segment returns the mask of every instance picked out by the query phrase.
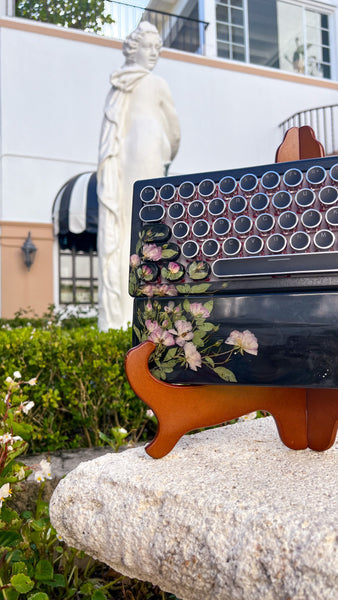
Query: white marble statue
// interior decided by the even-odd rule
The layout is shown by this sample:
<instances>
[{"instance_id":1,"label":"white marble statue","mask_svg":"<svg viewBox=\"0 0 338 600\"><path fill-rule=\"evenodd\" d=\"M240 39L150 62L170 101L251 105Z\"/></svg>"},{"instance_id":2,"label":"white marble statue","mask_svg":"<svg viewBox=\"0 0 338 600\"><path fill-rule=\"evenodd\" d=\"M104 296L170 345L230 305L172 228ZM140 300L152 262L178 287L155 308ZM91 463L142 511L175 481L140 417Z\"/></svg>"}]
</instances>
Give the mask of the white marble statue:
<instances>
[{"instance_id":1,"label":"white marble statue","mask_svg":"<svg viewBox=\"0 0 338 600\"><path fill-rule=\"evenodd\" d=\"M162 43L157 28L147 22L142 22L126 39L123 45L123 53L126 59L124 66L111 76L111 87L106 100L100 142L98 172L99 224L98 233L99 275L99 329L105 331L111 328L125 327L132 318L132 299L128 293L131 215L133 184L138 179L163 176L178 150L180 139L180 129L177 115L168 85L163 79L151 72L157 63Z\"/></svg>"}]
</instances>

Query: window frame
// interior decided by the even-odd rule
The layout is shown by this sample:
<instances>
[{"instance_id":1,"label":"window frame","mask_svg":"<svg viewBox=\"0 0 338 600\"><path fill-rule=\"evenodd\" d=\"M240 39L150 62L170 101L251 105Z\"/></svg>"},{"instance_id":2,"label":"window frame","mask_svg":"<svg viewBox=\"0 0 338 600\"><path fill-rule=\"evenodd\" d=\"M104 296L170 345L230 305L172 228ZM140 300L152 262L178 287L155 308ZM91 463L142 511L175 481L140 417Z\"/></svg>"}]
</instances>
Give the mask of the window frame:
<instances>
[{"instance_id":1,"label":"window frame","mask_svg":"<svg viewBox=\"0 0 338 600\"><path fill-rule=\"evenodd\" d=\"M79 251L73 246L70 250L69 248L63 249L58 243L58 287L59 291L58 296L59 305L62 306L78 305L83 306L97 306L98 302L95 298L98 294L98 277L94 277L94 260L98 260L98 254L96 250L91 249L88 251ZM89 277L76 277L76 256L87 256L89 260ZM90 301L82 302L76 299L77 283L89 282ZM71 277L66 277L62 276L61 267L62 256L71 256ZM66 282L71 282L72 292L72 300L68 302L62 301L62 284Z\"/></svg>"},{"instance_id":2,"label":"window frame","mask_svg":"<svg viewBox=\"0 0 338 600\"><path fill-rule=\"evenodd\" d=\"M297 73L292 70L263 66L269 68L287 73L330 81L336 81L336 42L334 34L334 16L337 9L336 4L312 0L281 0L284 2L302 8L303 29L304 37L304 61L305 69L304 73ZM328 18L328 26L330 62L325 64L329 65L330 73L330 78L318 75L311 75L309 72L309 66L307 62L306 42L307 38L306 11L310 11L320 15L325 14ZM243 8L244 49L244 60L233 59L233 44L231 40L231 21L229 16L229 23L219 21L216 16L216 9L217 5L226 6L230 9L229 5L223 4L220 0L215 0L214 10L215 20L215 43L216 53L219 58L252 65L258 64L250 61L250 44L248 14L248 0L242 0ZM217 34L217 25L222 23L229 26L229 43L229 58L222 57L219 53L219 43L222 43ZM328 48L322 44L321 48Z\"/></svg>"}]
</instances>

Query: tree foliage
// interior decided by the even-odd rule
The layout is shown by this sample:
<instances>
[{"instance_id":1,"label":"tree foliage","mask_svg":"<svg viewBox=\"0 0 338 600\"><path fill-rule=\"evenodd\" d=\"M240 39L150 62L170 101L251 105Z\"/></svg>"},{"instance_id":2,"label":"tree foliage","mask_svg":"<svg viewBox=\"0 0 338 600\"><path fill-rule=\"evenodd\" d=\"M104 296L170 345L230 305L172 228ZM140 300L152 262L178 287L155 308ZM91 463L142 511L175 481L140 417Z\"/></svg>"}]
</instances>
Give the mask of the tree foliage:
<instances>
[{"instance_id":1,"label":"tree foliage","mask_svg":"<svg viewBox=\"0 0 338 600\"><path fill-rule=\"evenodd\" d=\"M104 25L113 23L113 20L107 12L104 0L42 0L38 1L32 0L19 0L16 4L16 16L29 19L82 30L98 33L102 33Z\"/></svg>"}]
</instances>

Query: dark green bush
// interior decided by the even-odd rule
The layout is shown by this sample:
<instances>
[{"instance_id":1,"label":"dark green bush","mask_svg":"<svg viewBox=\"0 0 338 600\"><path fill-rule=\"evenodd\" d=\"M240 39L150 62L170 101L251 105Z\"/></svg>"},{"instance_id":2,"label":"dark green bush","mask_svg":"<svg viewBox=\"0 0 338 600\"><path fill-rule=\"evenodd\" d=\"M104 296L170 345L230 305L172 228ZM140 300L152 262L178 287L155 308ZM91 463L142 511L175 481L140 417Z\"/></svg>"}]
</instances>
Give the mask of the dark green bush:
<instances>
[{"instance_id":1,"label":"dark green bush","mask_svg":"<svg viewBox=\"0 0 338 600\"><path fill-rule=\"evenodd\" d=\"M127 380L124 369L124 360L127 352L131 347L131 330L112 330L107 333L99 332L95 326L91 325L82 326L76 321L77 326L67 329L51 322L40 329L15 322L16 328L11 327L14 323L2 323L0 331L0 385L18 369L26 381L37 376L38 383L32 390L31 398L36 404L26 419L33 425L33 433L30 443L29 452L53 451L61 449L102 445L100 432L111 438L111 428L122 426L129 434L127 441L145 440L149 434L153 438L154 422L146 417L147 406L136 397Z\"/></svg>"}]
</instances>

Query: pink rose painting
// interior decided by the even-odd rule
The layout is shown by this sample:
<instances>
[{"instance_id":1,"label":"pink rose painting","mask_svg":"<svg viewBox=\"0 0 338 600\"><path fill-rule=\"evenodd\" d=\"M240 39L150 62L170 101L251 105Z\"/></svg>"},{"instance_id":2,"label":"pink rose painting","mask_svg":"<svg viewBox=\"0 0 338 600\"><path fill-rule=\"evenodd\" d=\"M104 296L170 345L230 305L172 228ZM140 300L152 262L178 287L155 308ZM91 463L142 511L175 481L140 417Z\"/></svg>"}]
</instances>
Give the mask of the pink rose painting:
<instances>
[{"instance_id":1,"label":"pink rose painting","mask_svg":"<svg viewBox=\"0 0 338 600\"><path fill-rule=\"evenodd\" d=\"M176 369L185 368L195 372L202 368L212 370L218 377L227 381L236 381L235 374L227 368L229 362L236 359L236 355L247 355L258 356L258 342L256 336L249 330L240 331L232 330L226 338L218 338L219 325L208 320L213 310L213 301L209 299L206 303L183 301L183 303L172 300L165 304L155 297L176 293L175 286L164 284L145 285L142 290L148 297L144 304L144 311L139 317L138 325L135 331L141 341L149 340L153 342L156 347L152 355L151 370L154 376L164 380Z\"/></svg>"}]
</instances>

